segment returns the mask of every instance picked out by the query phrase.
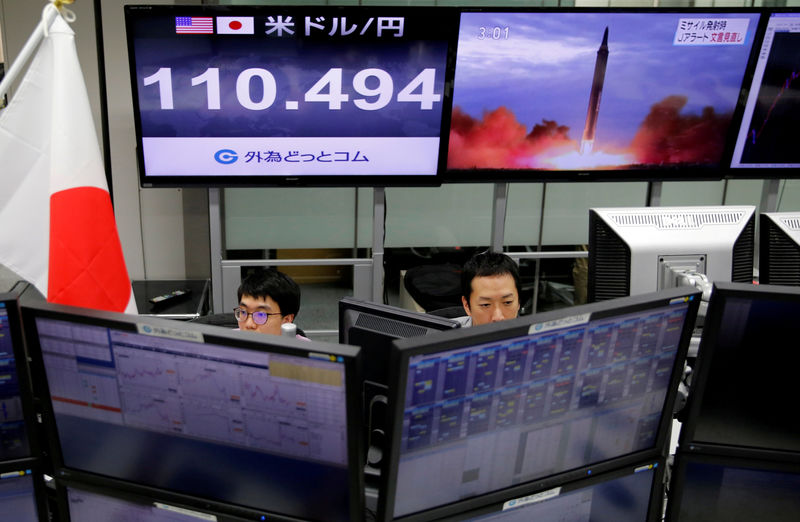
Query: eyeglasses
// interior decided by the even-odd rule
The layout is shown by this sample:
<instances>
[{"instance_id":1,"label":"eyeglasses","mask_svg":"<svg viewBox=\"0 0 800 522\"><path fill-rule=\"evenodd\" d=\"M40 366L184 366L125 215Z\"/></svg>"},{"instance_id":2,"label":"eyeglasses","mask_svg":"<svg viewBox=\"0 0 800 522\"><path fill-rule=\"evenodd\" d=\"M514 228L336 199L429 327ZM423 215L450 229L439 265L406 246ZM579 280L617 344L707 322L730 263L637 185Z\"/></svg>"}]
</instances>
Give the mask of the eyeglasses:
<instances>
[{"instance_id":1,"label":"eyeglasses","mask_svg":"<svg viewBox=\"0 0 800 522\"><path fill-rule=\"evenodd\" d=\"M248 316L252 316L254 323L258 325L262 325L266 323L271 315L283 315L280 313L270 313L262 311L258 311L251 313L247 312L245 309L239 308L234 308L234 315L238 322L244 322L247 320Z\"/></svg>"}]
</instances>

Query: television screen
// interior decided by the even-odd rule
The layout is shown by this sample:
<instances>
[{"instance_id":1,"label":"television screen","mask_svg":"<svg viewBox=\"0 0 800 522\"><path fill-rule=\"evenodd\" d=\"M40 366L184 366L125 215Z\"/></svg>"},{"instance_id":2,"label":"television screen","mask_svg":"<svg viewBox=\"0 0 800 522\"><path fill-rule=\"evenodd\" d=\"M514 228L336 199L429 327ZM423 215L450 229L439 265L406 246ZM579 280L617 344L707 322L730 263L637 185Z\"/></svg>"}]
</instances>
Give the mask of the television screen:
<instances>
[{"instance_id":1,"label":"television screen","mask_svg":"<svg viewBox=\"0 0 800 522\"><path fill-rule=\"evenodd\" d=\"M669 177L692 179L720 177L728 139L759 21L759 12L647 10L636 12L590 10L510 12L462 12L458 40L446 180L496 179L501 180L647 179Z\"/></svg>"},{"instance_id":2,"label":"television screen","mask_svg":"<svg viewBox=\"0 0 800 522\"><path fill-rule=\"evenodd\" d=\"M692 378L692 386L687 405L688 413L681 431L680 444L727 446L796 453L800 451L800 418L787 412L785 399L797 395L796 367L800 366L800 353L792 344L797 337L797 320L800 315L800 289L795 287L728 283L715 285L711 297L699 347L697 366Z\"/></svg>"},{"instance_id":3,"label":"television screen","mask_svg":"<svg viewBox=\"0 0 800 522\"><path fill-rule=\"evenodd\" d=\"M759 52L742 119L742 124L739 130L731 165L733 169L750 168L748 176L760 169L780 168L793 169L800 167L800 151L796 145L795 135L796 123L800 118L800 66L797 59L800 52L800 12L771 13ZM791 176L791 171L781 171L779 177Z\"/></svg>"},{"instance_id":4,"label":"television screen","mask_svg":"<svg viewBox=\"0 0 800 522\"><path fill-rule=\"evenodd\" d=\"M36 424L33 420L32 392L27 376L27 369L17 297L11 294L0 294L0 461L35 456L35 442L33 428Z\"/></svg>"},{"instance_id":5,"label":"television screen","mask_svg":"<svg viewBox=\"0 0 800 522\"><path fill-rule=\"evenodd\" d=\"M555 481L574 479L660 455L667 443L667 434L679 378L695 318L699 301L697 290L673 290L592 304L419 338L396 341L390 383L391 415L388 470L381 485L379 512L385 519L422 520L461 513L462 502L490 504L515 493L513 488L534 481L543 489Z\"/></svg>"},{"instance_id":6,"label":"television screen","mask_svg":"<svg viewBox=\"0 0 800 522\"><path fill-rule=\"evenodd\" d=\"M22 309L38 379L48 387L45 420L51 426L56 472L88 480L117 479L134 485L191 497L200 506L214 505L220 512L246 511L250 517L292 517L315 520L351 520L363 517L360 434L356 428L360 413L357 383L357 348L160 319L42 304Z\"/></svg>"},{"instance_id":7,"label":"television screen","mask_svg":"<svg viewBox=\"0 0 800 522\"><path fill-rule=\"evenodd\" d=\"M513 498L489 507L457 515L453 520L468 520L476 522L518 522L539 521L604 522L628 521L633 522L655 522L661 520L663 501L663 461L654 461L601 474L590 478L572 482L543 491L532 491L529 495Z\"/></svg>"},{"instance_id":8,"label":"television screen","mask_svg":"<svg viewBox=\"0 0 800 522\"><path fill-rule=\"evenodd\" d=\"M305 7L266 6L125 6L141 185L146 186L209 185L338 185L437 184L445 119L449 114L446 75L457 22L449 9L378 8L309 6Z\"/></svg>"},{"instance_id":9,"label":"television screen","mask_svg":"<svg viewBox=\"0 0 800 522\"><path fill-rule=\"evenodd\" d=\"M679 451L676 456L674 468L672 473L666 521L697 522L714 520L737 521L767 520L777 522L787 522L800 520L800 462L774 461L759 459L708 454L689 454Z\"/></svg>"}]
</instances>

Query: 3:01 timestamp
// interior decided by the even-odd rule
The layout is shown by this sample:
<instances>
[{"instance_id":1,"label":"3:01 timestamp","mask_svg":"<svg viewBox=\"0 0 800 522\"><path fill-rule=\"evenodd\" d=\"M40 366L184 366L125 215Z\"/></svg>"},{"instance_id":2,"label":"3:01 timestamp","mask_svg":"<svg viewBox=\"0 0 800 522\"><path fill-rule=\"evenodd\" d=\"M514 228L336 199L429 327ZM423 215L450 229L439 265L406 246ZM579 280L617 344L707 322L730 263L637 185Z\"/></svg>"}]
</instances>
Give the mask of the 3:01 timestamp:
<instances>
[{"instance_id":1,"label":"3:01 timestamp","mask_svg":"<svg viewBox=\"0 0 800 522\"><path fill-rule=\"evenodd\" d=\"M264 68L247 68L237 75L235 86L237 102L244 108L255 111L269 109L276 101L278 89L274 75ZM353 91L364 97L351 100L357 108L367 111L379 110L388 105L394 97L394 81L387 71L377 68L369 68L358 71L352 78ZM343 103L350 101L350 96L343 91L343 68L331 68L304 93L303 101L309 103L317 102L328 103L328 110L341 110ZM396 102L419 103L421 110L433 110L434 103L441 102L441 95L435 93L436 69L427 67L397 92ZM143 78L143 86L157 85L161 110L170 110L174 108L172 68L162 67L152 74ZM219 68L208 68L201 74L191 78L191 87L205 85L207 110L221 110L220 77ZM298 100L285 100L285 110L297 110L300 106ZM261 89L251 89L253 82L260 82Z\"/></svg>"},{"instance_id":2,"label":"3:01 timestamp","mask_svg":"<svg viewBox=\"0 0 800 522\"><path fill-rule=\"evenodd\" d=\"M496 40L506 40L509 38L510 30L509 26L503 27L496 26L492 27L479 27L477 39L482 40L487 39Z\"/></svg>"}]
</instances>

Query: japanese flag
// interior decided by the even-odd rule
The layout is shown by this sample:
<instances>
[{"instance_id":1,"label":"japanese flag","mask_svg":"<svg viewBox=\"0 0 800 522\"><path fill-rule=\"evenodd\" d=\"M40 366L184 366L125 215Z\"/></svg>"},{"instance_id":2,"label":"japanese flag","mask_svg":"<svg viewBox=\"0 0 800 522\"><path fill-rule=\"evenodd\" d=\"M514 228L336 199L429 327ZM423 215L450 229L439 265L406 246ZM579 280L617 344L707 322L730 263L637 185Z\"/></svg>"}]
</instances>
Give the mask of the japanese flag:
<instances>
[{"instance_id":1,"label":"japanese flag","mask_svg":"<svg viewBox=\"0 0 800 522\"><path fill-rule=\"evenodd\" d=\"M6 108L0 111L0 158L3 164L0 183L0 262L35 286L51 302L110 311L136 313L136 306L119 239L87 92L78 60L73 32L61 16L56 16L16 92Z\"/></svg>"},{"instance_id":2,"label":"japanese flag","mask_svg":"<svg viewBox=\"0 0 800 522\"><path fill-rule=\"evenodd\" d=\"M254 34L254 22L253 17L217 17L217 34Z\"/></svg>"}]
</instances>

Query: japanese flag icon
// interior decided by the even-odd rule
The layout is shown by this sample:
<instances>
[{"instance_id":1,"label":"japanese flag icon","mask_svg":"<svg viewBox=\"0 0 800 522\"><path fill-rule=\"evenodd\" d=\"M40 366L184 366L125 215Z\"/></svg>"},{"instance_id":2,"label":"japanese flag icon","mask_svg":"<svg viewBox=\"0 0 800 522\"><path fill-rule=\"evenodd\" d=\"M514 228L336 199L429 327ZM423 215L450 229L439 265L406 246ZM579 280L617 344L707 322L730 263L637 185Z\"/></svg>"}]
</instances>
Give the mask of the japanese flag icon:
<instances>
[{"instance_id":1,"label":"japanese flag icon","mask_svg":"<svg viewBox=\"0 0 800 522\"><path fill-rule=\"evenodd\" d=\"M253 17L237 17L219 16L217 19L217 34L254 34L254 22Z\"/></svg>"}]
</instances>

